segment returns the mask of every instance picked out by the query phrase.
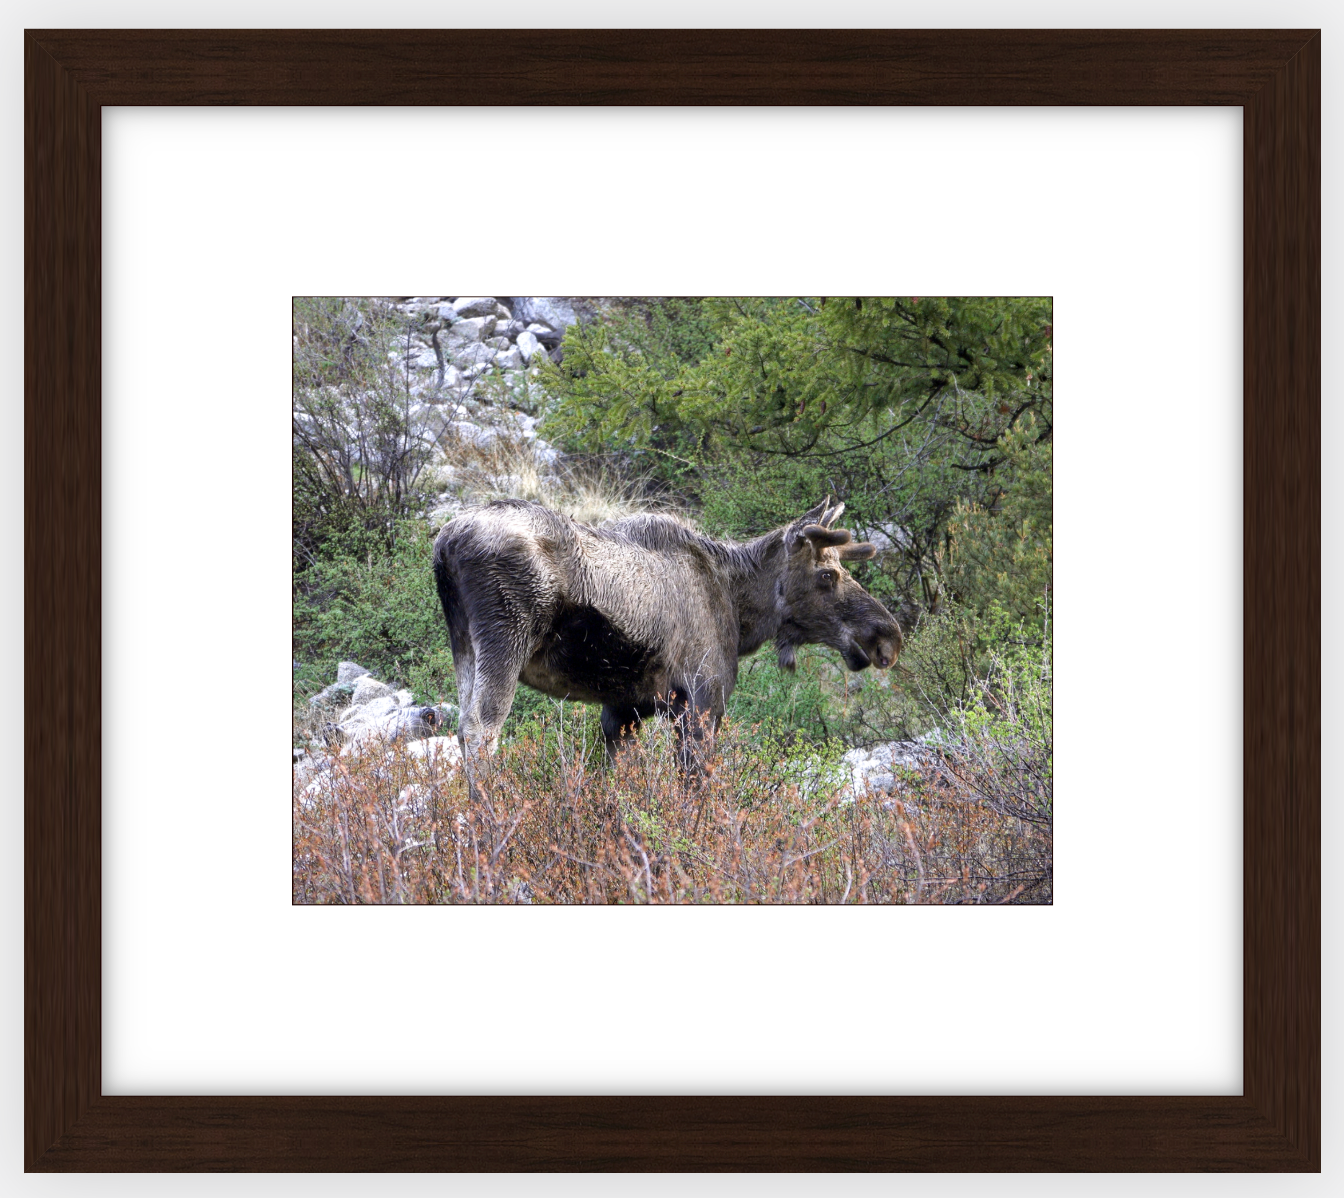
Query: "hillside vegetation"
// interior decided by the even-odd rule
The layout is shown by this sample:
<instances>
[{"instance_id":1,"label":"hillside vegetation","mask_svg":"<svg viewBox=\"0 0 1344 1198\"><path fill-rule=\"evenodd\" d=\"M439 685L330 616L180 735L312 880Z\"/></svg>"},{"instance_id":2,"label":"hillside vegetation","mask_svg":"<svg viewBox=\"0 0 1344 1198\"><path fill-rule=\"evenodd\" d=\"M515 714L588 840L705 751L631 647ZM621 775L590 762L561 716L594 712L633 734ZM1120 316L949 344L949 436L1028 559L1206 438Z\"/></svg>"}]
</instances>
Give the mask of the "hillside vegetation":
<instances>
[{"instance_id":1,"label":"hillside vegetation","mask_svg":"<svg viewBox=\"0 0 1344 1198\"><path fill-rule=\"evenodd\" d=\"M522 355L518 304L498 304L493 368L461 371L446 354L467 324L431 301L296 299L294 321L294 697L296 749L307 753L295 781L295 901L1051 902L1052 898L1052 303L1048 298L650 298L571 302L576 317ZM337 755L321 738L330 711L309 701L334 680L338 661L354 661L424 705L456 702L452 661L429 561L434 532L466 504L504 497L534 499L593 523L646 509L675 511L711 535L743 540L788 522L828 495L846 502L844 524L882 550L851 572L902 621L906 649L891 671L848 673L832 649L802 650L795 673L780 671L769 649L743 661L712 774L702 781L677 774L665 727L654 724L618 770L605 768L596 708L558 702L519 687L487 803L472 806L456 773L403 753ZM904 764L859 776L860 750L899 744Z\"/></svg>"}]
</instances>

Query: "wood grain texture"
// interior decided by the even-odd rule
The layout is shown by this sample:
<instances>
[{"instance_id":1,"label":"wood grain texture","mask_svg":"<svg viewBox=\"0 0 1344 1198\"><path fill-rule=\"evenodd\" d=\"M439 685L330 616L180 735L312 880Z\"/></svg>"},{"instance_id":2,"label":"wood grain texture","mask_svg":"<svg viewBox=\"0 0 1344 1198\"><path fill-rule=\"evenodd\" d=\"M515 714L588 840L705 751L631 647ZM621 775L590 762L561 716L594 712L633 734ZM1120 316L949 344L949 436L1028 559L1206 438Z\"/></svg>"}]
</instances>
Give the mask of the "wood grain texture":
<instances>
[{"instance_id":1,"label":"wood grain texture","mask_svg":"<svg viewBox=\"0 0 1344 1198\"><path fill-rule=\"evenodd\" d=\"M1308 40L1310 33L1286 31L1042 31L632 30L452 31L283 30L279 31L43 31L32 34L99 104L409 105L584 104L610 105L1125 104L1238 104L1267 85L1275 70Z\"/></svg>"},{"instance_id":2,"label":"wood grain texture","mask_svg":"<svg viewBox=\"0 0 1344 1198\"><path fill-rule=\"evenodd\" d=\"M1320 43L1318 37L1302 48L1246 106L1244 112L1244 775L1244 942L1245 948L1244 1087L1289 1141L1297 1141L1313 1118L1319 1120L1320 1082L1320 344Z\"/></svg>"},{"instance_id":3,"label":"wood grain texture","mask_svg":"<svg viewBox=\"0 0 1344 1198\"><path fill-rule=\"evenodd\" d=\"M28 32L25 39L25 1161L29 1170L1112 1170L1312 1170L1320 1168L1320 44L1314 31L863 31L161 32L137 30ZM1244 106L1245 154L1245 1095L1238 1098L370 1098L106 1097L101 1096L100 786L100 106L106 104L501 104L1227 104Z\"/></svg>"}]
</instances>

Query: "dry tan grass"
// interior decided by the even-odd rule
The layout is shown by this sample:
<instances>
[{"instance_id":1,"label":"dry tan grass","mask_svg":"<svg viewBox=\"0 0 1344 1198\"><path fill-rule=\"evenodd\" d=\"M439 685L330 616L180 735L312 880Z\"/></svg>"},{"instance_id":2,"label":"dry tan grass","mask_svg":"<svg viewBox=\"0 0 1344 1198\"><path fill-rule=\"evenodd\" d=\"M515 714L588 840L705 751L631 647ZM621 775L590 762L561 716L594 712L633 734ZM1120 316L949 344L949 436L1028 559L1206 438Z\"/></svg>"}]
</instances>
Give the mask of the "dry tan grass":
<instances>
[{"instance_id":1,"label":"dry tan grass","mask_svg":"<svg viewBox=\"0 0 1344 1198\"><path fill-rule=\"evenodd\" d=\"M445 456L435 468L440 485L453 492L462 505L509 498L536 501L584 523L596 524L643 512L660 510L664 505L650 494L642 479L624 479L617 472L591 460L564 458L550 467L539 464L531 442L520 435L498 437L483 447L448 431L439 441Z\"/></svg>"}]
</instances>

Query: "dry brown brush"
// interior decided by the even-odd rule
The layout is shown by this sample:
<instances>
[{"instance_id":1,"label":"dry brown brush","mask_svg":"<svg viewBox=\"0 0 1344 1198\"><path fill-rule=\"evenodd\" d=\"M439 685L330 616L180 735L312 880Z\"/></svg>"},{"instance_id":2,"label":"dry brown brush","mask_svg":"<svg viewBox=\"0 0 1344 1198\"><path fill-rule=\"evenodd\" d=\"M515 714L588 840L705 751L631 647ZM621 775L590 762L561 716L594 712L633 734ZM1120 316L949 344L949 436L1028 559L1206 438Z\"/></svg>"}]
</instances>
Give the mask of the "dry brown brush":
<instances>
[{"instance_id":1,"label":"dry brown brush","mask_svg":"<svg viewBox=\"0 0 1344 1198\"><path fill-rule=\"evenodd\" d=\"M1050 828L1003 812L970 763L938 758L898 779L896 792L856 792L832 759L760 744L758 729L723 727L713 771L701 779L681 776L668 730L655 724L609 768L586 738L580 713L563 711L539 732L523 735L490 764L481 801L471 805L460 769L414 745L372 745L360 755L329 755L315 772L295 776L293 899L294 903L1045 903L1052 901L1052 834Z\"/></svg>"}]
</instances>

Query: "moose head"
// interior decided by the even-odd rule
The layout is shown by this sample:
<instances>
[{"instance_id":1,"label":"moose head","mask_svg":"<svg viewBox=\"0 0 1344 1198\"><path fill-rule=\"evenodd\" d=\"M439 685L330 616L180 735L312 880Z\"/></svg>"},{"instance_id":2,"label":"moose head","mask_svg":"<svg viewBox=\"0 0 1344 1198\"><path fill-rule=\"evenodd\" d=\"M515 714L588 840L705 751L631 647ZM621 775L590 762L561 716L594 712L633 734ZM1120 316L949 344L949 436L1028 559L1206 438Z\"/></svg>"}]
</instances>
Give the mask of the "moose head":
<instances>
[{"instance_id":1,"label":"moose head","mask_svg":"<svg viewBox=\"0 0 1344 1198\"><path fill-rule=\"evenodd\" d=\"M849 670L858 671L872 665L884 670L893 664L903 645L901 630L892 615L851 576L842 563L873 558L877 551L872 543L855 543L849 530L832 527L845 508L843 502L831 507L829 497L792 523L783 535L786 561L776 587L776 609L781 621L776 639L780 667L792 670L796 664L796 646L815 642L839 650Z\"/></svg>"}]
</instances>

